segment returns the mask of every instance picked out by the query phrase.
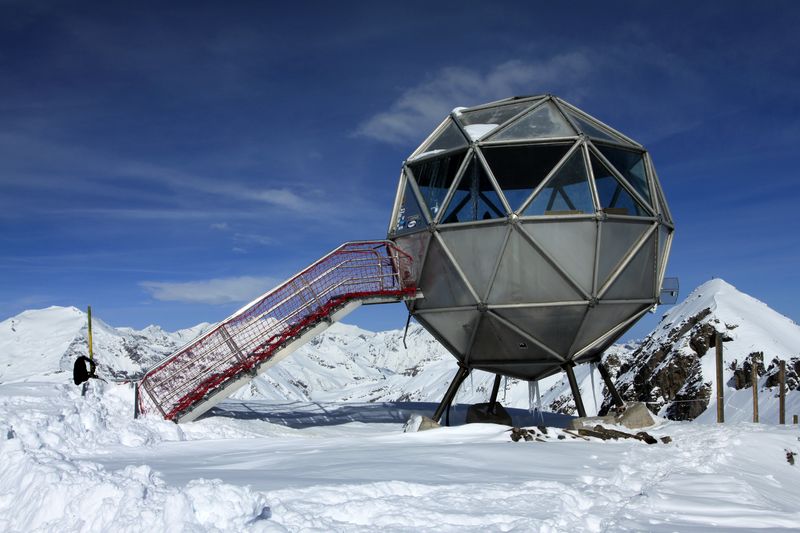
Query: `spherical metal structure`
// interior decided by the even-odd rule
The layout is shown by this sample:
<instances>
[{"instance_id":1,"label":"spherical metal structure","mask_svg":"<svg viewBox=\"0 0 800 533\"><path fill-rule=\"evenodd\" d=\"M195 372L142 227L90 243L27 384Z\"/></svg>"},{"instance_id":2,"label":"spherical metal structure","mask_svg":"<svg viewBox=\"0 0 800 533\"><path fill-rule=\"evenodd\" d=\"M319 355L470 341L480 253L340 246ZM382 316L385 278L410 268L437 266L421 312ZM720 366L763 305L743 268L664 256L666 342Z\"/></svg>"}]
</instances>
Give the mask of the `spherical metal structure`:
<instances>
[{"instance_id":1,"label":"spherical metal structure","mask_svg":"<svg viewBox=\"0 0 800 533\"><path fill-rule=\"evenodd\" d=\"M594 361L646 312L658 303L674 226L649 154L640 144L555 96L514 97L476 107L455 109L404 163L387 237L414 258L414 275L423 297L408 303L411 314L466 366L528 380L536 380L558 371L564 364Z\"/></svg>"}]
</instances>

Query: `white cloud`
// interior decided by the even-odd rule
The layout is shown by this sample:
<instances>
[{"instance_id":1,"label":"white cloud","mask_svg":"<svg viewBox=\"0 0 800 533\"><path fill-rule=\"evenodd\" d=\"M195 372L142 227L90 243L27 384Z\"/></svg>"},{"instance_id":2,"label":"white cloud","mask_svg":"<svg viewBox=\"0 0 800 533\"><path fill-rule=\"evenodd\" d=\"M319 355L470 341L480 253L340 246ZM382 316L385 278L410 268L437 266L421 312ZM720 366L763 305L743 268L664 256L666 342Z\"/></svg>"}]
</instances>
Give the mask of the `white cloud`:
<instances>
[{"instance_id":1,"label":"white cloud","mask_svg":"<svg viewBox=\"0 0 800 533\"><path fill-rule=\"evenodd\" d=\"M172 301L192 303L217 304L238 303L247 302L273 288L279 281L274 278L268 277L240 276L241 277L221 278L188 282L166 282L144 281L139 284L154 298L163 301Z\"/></svg>"},{"instance_id":2,"label":"white cloud","mask_svg":"<svg viewBox=\"0 0 800 533\"><path fill-rule=\"evenodd\" d=\"M229 229L229 226L226 221L221 223L214 223L210 224L210 228L216 230L225 231Z\"/></svg>"},{"instance_id":3,"label":"white cloud","mask_svg":"<svg viewBox=\"0 0 800 533\"><path fill-rule=\"evenodd\" d=\"M267 246L275 244L276 240L272 237L265 235L250 233L234 233L234 242L240 245L254 245Z\"/></svg>"},{"instance_id":4,"label":"white cloud","mask_svg":"<svg viewBox=\"0 0 800 533\"><path fill-rule=\"evenodd\" d=\"M403 143L420 140L455 106L469 106L514 95L521 95L558 92L561 96L573 90L592 71L592 63L584 53L574 52L559 55L537 62L509 61L496 66L484 74L472 69L453 67L443 69L426 81L404 91L388 110L377 114L368 119L358 127L356 134L391 143Z\"/></svg>"}]
</instances>

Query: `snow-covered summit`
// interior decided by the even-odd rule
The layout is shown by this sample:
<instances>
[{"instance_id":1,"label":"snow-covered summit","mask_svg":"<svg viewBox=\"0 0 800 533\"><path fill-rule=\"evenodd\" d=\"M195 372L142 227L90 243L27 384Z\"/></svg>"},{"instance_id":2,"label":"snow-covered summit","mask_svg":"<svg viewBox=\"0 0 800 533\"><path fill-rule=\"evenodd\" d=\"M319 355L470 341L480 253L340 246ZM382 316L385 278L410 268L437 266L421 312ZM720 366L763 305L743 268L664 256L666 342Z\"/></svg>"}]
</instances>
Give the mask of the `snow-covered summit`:
<instances>
[{"instance_id":1,"label":"snow-covered summit","mask_svg":"<svg viewBox=\"0 0 800 533\"><path fill-rule=\"evenodd\" d=\"M750 386L749 377L745 380L743 369L749 370L751 364L759 365L759 387L771 387L777 359L787 360L791 376L795 365L800 366L800 326L753 297L741 292L732 285L720 279L713 279L696 288L685 300L666 313L654 331L647 337L628 363L621 368L619 388L628 399L648 402L663 415L677 419L694 419L714 405L715 375L714 345L717 332L722 334L725 372L726 397L732 397L737 390Z\"/></svg>"},{"instance_id":2,"label":"snow-covered summit","mask_svg":"<svg viewBox=\"0 0 800 533\"><path fill-rule=\"evenodd\" d=\"M51 306L45 309L25 311L0 323L0 382L9 382L71 370L75 357L88 354L88 318L86 313L74 307ZM135 375L206 330L209 324L202 324L172 333L168 332L157 326L150 326L140 331L125 327L114 328L95 316L93 320L93 346L101 373L108 377L121 378Z\"/></svg>"}]
</instances>

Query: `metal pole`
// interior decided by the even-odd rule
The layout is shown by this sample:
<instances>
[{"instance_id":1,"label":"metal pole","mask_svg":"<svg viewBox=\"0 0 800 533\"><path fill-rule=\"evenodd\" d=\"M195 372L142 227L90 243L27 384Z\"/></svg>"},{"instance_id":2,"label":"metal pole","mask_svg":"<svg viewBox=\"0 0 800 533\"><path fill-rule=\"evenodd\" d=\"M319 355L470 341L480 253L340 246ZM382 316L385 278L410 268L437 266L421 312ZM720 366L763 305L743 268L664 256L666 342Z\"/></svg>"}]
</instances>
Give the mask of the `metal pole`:
<instances>
[{"instance_id":1,"label":"metal pole","mask_svg":"<svg viewBox=\"0 0 800 533\"><path fill-rule=\"evenodd\" d=\"M138 382L134 382L134 419L138 419L140 413L139 412L139 384Z\"/></svg>"},{"instance_id":2,"label":"metal pole","mask_svg":"<svg viewBox=\"0 0 800 533\"><path fill-rule=\"evenodd\" d=\"M580 394L580 390L577 383L573 368L575 363L571 361L562 365L562 368L565 370L575 402L579 417L586 417L586 411Z\"/></svg>"},{"instance_id":3,"label":"metal pole","mask_svg":"<svg viewBox=\"0 0 800 533\"><path fill-rule=\"evenodd\" d=\"M751 363L751 380L752 384L753 404L753 422L758 424L759 420L758 390L758 376L756 362L754 357Z\"/></svg>"},{"instance_id":4,"label":"metal pole","mask_svg":"<svg viewBox=\"0 0 800 533\"><path fill-rule=\"evenodd\" d=\"M716 371L717 393L717 423L724 423L724 401L723 378L723 358L722 335L718 332L715 338L716 360Z\"/></svg>"},{"instance_id":5,"label":"metal pole","mask_svg":"<svg viewBox=\"0 0 800 533\"><path fill-rule=\"evenodd\" d=\"M490 398L489 405L489 412L494 414L495 410L495 403L496 405L500 385L502 377L500 374L496 374L493 387Z\"/></svg>"},{"instance_id":6,"label":"metal pole","mask_svg":"<svg viewBox=\"0 0 800 533\"><path fill-rule=\"evenodd\" d=\"M779 383L779 424L785 424L785 361L781 360L780 362L778 379Z\"/></svg>"},{"instance_id":7,"label":"metal pole","mask_svg":"<svg viewBox=\"0 0 800 533\"><path fill-rule=\"evenodd\" d=\"M88 306L87 314L88 316L88 349L89 357L93 362L93 351L92 328L92 319L91 306Z\"/></svg>"},{"instance_id":8,"label":"metal pole","mask_svg":"<svg viewBox=\"0 0 800 533\"><path fill-rule=\"evenodd\" d=\"M614 403L618 408L624 408L624 402L621 396L618 392L605 365L601 362L597 362L597 367L605 384L607 389L608 389Z\"/></svg>"},{"instance_id":9,"label":"metal pole","mask_svg":"<svg viewBox=\"0 0 800 533\"><path fill-rule=\"evenodd\" d=\"M452 402L460 386L469 374L470 372L469 368L460 365L459 369L445 394L445 395L432 417L435 422L439 422L444 411Z\"/></svg>"}]
</instances>

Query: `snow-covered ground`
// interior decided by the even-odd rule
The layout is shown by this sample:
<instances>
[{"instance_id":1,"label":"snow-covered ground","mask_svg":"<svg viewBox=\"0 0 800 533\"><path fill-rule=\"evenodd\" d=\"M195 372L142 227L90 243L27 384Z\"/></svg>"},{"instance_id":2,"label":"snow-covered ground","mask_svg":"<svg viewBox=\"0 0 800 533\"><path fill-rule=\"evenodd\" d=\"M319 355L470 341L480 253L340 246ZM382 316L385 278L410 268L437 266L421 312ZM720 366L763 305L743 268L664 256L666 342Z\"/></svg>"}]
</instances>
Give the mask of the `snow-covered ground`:
<instances>
[{"instance_id":1,"label":"snow-covered ground","mask_svg":"<svg viewBox=\"0 0 800 533\"><path fill-rule=\"evenodd\" d=\"M216 415L183 426L152 419L131 419L132 390L126 385L94 383L84 398L63 373L45 379L0 384L0 530L5 531L681 531L797 528L800 523L800 466L787 463L786 451L800 452L798 427L738 423L722 425L667 421L650 432L657 436L670 435L672 443L649 445L636 441L587 441L580 439L511 442L507 427L483 424L463 425L416 433L403 433L403 424L413 407L428 409L430 405L326 404L229 400ZM527 411L513 411L518 422L531 423Z\"/></svg>"}]
</instances>

